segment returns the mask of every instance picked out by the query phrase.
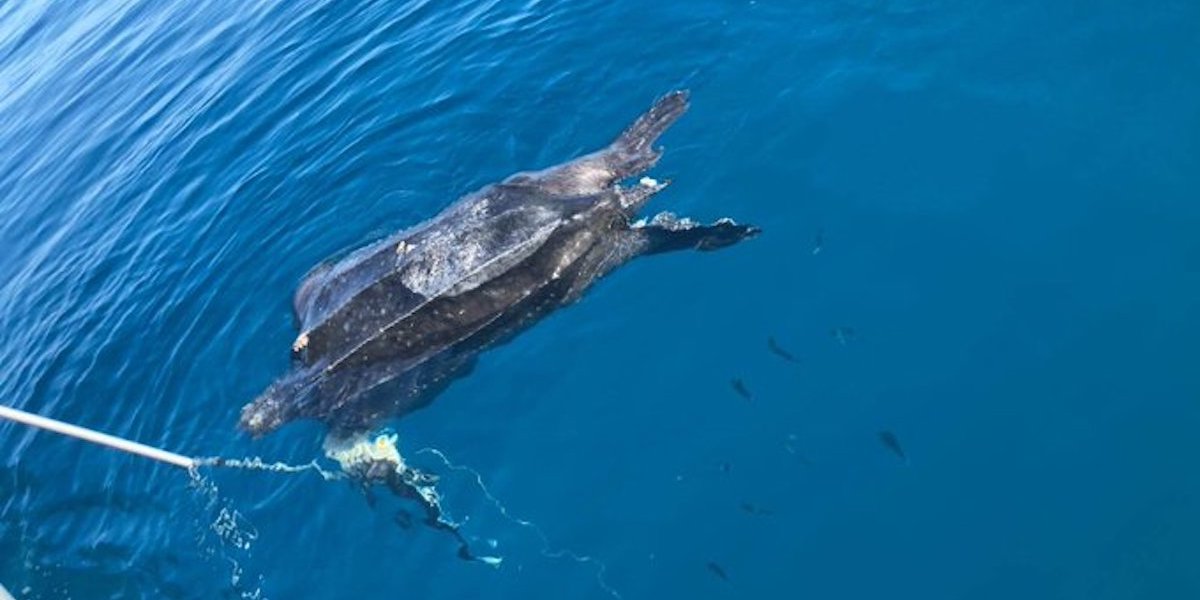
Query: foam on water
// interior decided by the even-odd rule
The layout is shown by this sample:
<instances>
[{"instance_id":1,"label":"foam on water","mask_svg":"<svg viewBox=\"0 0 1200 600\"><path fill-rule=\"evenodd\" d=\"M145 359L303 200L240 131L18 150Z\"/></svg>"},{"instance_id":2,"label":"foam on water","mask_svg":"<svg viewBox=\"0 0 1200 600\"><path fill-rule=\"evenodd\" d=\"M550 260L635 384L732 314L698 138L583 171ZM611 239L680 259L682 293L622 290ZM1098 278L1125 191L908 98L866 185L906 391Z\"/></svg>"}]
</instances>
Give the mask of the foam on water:
<instances>
[{"instance_id":1,"label":"foam on water","mask_svg":"<svg viewBox=\"0 0 1200 600\"><path fill-rule=\"evenodd\" d=\"M200 530L198 542L205 557L227 561L230 566L229 584L239 597L245 600L266 600L263 590L264 576L259 573L248 574L242 564L250 555L252 547L259 537L257 530L233 505L231 500L221 495L218 486L210 479L201 474L197 468L189 469L190 487L196 491L198 498L202 501L201 515L212 515L212 520ZM211 535L216 537L215 545L209 541Z\"/></svg>"}]
</instances>

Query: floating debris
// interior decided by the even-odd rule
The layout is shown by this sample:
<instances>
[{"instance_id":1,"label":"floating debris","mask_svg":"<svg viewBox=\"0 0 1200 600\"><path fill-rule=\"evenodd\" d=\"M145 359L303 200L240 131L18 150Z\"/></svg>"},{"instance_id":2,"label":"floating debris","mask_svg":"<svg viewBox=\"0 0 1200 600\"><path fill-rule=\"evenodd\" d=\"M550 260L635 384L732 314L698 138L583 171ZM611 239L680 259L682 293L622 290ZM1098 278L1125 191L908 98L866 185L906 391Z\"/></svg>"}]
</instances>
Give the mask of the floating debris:
<instances>
[{"instance_id":1,"label":"floating debris","mask_svg":"<svg viewBox=\"0 0 1200 600\"><path fill-rule=\"evenodd\" d=\"M795 355L780 346L774 337L769 337L767 341L767 345L770 352L780 357L786 361L793 363L799 363L800 361Z\"/></svg>"},{"instance_id":2,"label":"floating debris","mask_svg":"<svg viewBox=\"0 0 1200 600\"><path fill-rule=\"evenodd\" d=\"M450 533L461 544L457 555L464 560L481 562L498 567L501 561L500 557L478 556L471 553L469 544L459 530L460 525L446 518L441 505L441 499L435 488L438 478L409 466L400 454L396 443L399 436L384 432L372 438L364 434L358 434L343 438L327 437L325 444L326 455L337 462L349 476L360 483L368 493L368 503L375 504L369 490L373 485L383 485L400 498L417 501L425 511L425 524L430 527ZM404 517L397 516L399 525L404 528Z\"/></svg>"},{"instance_id":3,"label":"floating debris","mask_svg":"<svg viewBox=\"0 0 1200 600\"><path fill-rule=\"evenodd\" d=\"M423 448L417 451L418 454L431 454L439 458L448 469L468 473L474 480L479 489L500 514L504 518L512 523L531 530L542 542L542 555L549 558L567 558L581 564L590 564L596 567L595 575L598 585L611 596L617 600L623 600L621 594L606 581L607 564L589 555L582 555L566 548L552 549L548 536L540 526L533 522L511 514L508 509L490 490L485 484L482 475L471 467L454 463L440 450L433 448ZM497 540L489 539L488 543L494 548Z\"/></svg>"},{"instance_id":4,"label":"floating debris","mask_svg":"<svg viewBox=\"0 0 1200 600\"><path fill-rule=\"evenodd\" d=\"M752 399L752 395L747 388L743 380L739 378L735 378L731 380L731 386L736 393L748 401Z\"/></svg>"}]
</instances>

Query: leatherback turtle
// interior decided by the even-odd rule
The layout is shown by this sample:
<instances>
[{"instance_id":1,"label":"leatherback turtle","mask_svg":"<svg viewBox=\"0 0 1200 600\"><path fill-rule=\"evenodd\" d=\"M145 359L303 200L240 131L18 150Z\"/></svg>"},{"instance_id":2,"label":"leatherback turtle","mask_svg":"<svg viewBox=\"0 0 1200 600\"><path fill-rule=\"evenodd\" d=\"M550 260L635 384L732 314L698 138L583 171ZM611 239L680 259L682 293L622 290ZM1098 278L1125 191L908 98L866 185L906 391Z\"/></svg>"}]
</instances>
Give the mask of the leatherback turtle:
<instances>
[{"instance_id":1,"label":"leatherback turtle","mask_svg":"<svg viewBox=\"0 0 1200 600\"><path fill-rule=\"evenodd\" d=\"M240 427L255 436L263 435L294 419L319 419L342 434L368 430L385 418L403 416L429 403L450 381L467 373L481 351L511 338L554 310L578 299L596 280L634 257L679 249L716 250L755 235L760 230L723 218L707 226L663 212L648 220L635 218L640 207L669 184L644 176L637 183L624 184L654 166L663 152L653 144L688 108L688 93L679 90L662 97L608 147L563 164L535 172L522 172L465 196L428 221L357 250L338 261L319 265L305 276L292 301L300 333L292 347L293 368L242 409Z\"/></svg>"}]
</instances>

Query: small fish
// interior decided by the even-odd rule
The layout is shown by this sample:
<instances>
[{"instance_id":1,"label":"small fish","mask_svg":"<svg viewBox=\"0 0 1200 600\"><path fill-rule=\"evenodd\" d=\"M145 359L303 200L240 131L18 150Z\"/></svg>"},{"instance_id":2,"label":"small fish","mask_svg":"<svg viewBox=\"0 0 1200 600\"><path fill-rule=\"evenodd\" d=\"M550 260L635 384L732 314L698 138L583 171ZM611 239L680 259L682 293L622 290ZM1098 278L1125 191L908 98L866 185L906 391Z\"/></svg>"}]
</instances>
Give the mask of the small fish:
<instances>
[{"instance_id":1,"label":"small fish","mask_svg":"<svg viewBox=\"0 0 1200 600\"><path fill-rule=\"evenodd\" d=\"M812 255L818 255L822 251L823 247L823 239L824 237L822 229L818 229L815 237L814 244L812 251Z\"/></svg>"},{"instance_id":2,"label":"small fish","mask_svg":"<svg viewBox=\"0 0 1200 600\"><path fill-rule=\"evenodd\" d=\"M836 327L829 333L843 346L847 345L848 342L854 340L856 337L856 333L854 329L849 327Z\"/></svg>"},{"instance_id":3,"label":"small fish","mask_svg":"<svg viewBox=\"0 0 1200 600\"><path fill-rule=\"evenodd\" d=\"M401 529L408 530L412 528L413 523L413 519L411 514L404 510L400 510L394 515L393 520Z\"/></svg>"},{"instance_id":4,"label":"small fish","mask_svg":"<svg viewBox=\"0 0 1200 600\"><path fill-rule=\"evenodd\" d=\"M717 563L710 561L706 563L706 568L717 577L727 582L729 581L728 573Z\"/></svg>"},{"instance_id":5,"label":"small fish","mask_svg":"<svg viewBox=\"0 0 1200 600\"><path fill-rule=\"evenodd\" d=\"M767 341L768 349L774 354L789 362L796 363L800 362L798 358L794 355L780 346L774 337L769 337Z\"/></svg>"},{"instance_id":6,"label":"small fish","mask_svg":"<svg viewBox=\"0 0 1200 600\"><path fill-rule=\"evenodd\" d=\"M769 510L748 502L744 502L740 505L743 512L757 516L769 516L774 514L773 511Z\"/></svg>"},{"instance_id":7,"label":"small fish","mask_svg":"<svg viewBox=\"0 0 1200 600\"><path fill-rule=\"evenodd\" d=\"M909 460L901 446L897 437L894 433L888 430L883 430L878 433L878 437L882 444L908 465Z\"/></svg>"},{"instance_id":8,"label":"small fish","mask_svg":"<svg viewBox=\"0 0 1200 600\"><path fill-rule=\"evenodd\" d=\"M745 399L750 401L753 397L745 385L745 383L739 378L735 378L731 380L731 385L734 391Z\"/></svg>"}]
</instances>

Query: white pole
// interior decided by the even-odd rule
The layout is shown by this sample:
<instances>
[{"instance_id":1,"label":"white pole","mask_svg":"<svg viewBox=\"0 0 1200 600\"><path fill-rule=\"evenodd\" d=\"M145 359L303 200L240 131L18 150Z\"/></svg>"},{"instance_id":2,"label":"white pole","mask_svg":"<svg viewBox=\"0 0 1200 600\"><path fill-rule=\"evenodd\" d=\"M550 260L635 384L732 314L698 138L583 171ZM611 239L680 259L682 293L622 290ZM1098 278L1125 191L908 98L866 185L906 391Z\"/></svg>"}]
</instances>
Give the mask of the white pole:
<instances>
[{"instance_id":1,"label":"white pole","mask_svg":"<svg viewBox=\"0 0 1200 600\"><path fill-rule=\"evenodd\" d=\"M5 406L0 406L0 417L24 424L131 453L188 469L196 466L195 459L110 435L66 423ZM5 597L0 593L0 600Z\"/></svg>"}]
</instances>

